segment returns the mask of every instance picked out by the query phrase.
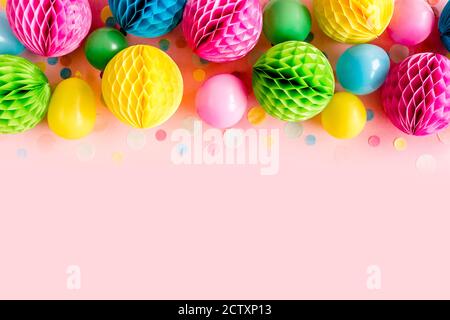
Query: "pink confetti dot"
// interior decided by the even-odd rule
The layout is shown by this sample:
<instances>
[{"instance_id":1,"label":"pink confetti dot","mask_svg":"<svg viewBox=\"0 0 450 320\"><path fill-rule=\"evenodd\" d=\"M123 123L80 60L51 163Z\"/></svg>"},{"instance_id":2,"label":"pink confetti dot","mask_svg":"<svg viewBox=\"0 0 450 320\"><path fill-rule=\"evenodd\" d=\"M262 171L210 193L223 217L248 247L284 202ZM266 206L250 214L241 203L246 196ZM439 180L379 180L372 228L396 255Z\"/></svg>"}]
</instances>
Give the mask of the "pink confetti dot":
<instances>
[{"instance_id":1,"label":"pink confetti dot","mask_svg":"<svg viewBox=\"0 0 450 320\"><path fill-rule=\"evenodd\" d=\"M161 129L156 132L155 136L158 142L159 141L164 141L167 137L167 132Z\"/></svg>"},{"instance_id":2,"label":"pink confetti dot","mask_svg":"<svg viewBox=\"0 0 450 320\"><path fill-rule=\"evenodd\" d=\"M368 142L371 147L377 147L379 146L381 141L380 137L376 136L371 136L370 138L369 136Z\"/></svg>"}]
</instances>

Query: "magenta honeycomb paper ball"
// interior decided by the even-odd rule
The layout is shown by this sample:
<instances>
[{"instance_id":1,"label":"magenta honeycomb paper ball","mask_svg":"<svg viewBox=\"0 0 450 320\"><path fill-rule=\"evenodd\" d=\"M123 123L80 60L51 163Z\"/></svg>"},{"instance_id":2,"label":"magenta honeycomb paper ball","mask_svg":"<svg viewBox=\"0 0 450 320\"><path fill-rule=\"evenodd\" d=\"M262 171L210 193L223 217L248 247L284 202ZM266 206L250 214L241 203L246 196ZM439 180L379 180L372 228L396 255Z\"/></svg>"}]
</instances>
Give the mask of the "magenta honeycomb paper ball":
<instances>
[{"instance_id":1,"label":"magenta honeycomb paper ball","mask_svg":"<svg viewBox=\"0 0 450 320\"><path fill-rule=\"evenodd\" d=\"M382 89L382 101L386 114L394 125L401 130L409 135L422 136L433 134L449 126L450 122L450 60L444 56L432 53L420 53L409 57L396 66L391 70L385 83Z\"/></svg>"},{"instance_id":2,"label":"magenta honeycomb paper ball","mask_svg":"<svg viewBox=\"0 0 450 320\"><path fill-rule=\"evenodd\" d=\"M21 43L30 51L38 55L46 57L59 57L70 53L77 49L88 33L92 22L92 14L88 0L8 0L6 9L9 22L14 33Z\"/></svg>"},{"instance_id":3,"label":"magenta honeycomb paper ball","mask_svg":"<svg viewBox=\"0 0 450 320\"><path fill-rule=\"evenodd\" d=\"M183 17L182 26L183 32L187 42L197 55L206 60L213 62L227 62L237 60L243 57L254 48L257 43L262 31L262 10L259 0L189 0L186 5Z\"/></svg>"}]
</instances>

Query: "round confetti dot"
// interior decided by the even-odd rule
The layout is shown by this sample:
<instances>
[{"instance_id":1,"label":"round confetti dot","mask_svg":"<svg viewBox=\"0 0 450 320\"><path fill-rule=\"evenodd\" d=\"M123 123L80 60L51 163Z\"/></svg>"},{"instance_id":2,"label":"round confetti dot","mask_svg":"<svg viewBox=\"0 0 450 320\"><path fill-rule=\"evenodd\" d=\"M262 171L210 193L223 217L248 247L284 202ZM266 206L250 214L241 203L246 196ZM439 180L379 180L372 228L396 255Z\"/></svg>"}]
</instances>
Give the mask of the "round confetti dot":
<instances>
[{"instance_id":1,"label":"round confetti dot","mask_svg":"<svg viewBox=\"0 0 450 320\"><path fill-rule=\"evenodd\" d=\"M380 145L381 141L380 137L375 135L370 137L369 136L368 143L371 147L378 147Z\"/></svg>"},{"instance_id":2,"label":"round confetti dot","mask_svg":"<svg viewBox=\"0 0 450 320\"><path fill-rule=\"evenodd\" d=\"M301 123L293 122L289 122L285 124L284 129L285 135L290 139L295 139L300 137L303 133L304 129L302 124Z\"/></svg>"},{"instance_id":3,"label":"round confetti dot","mask_svg":"<svg viewBox=\"0 0 450 320\"><path fill-rule=\"evenodd\" d=\"M46 70L46 64L43 62L37 62L36 65L42 72L45 72Z\"/></svg>"},{"instance_id":4,"label":"round confetti dot","mask_svg":"<svg viewBox=\"0 0 450 320\"><path fill-rule=\"evenodd\" d=\"M66 79L70 78L72 75L72 71L68 68L63 68L60 73L61 78Z\"/></svg>"},{"instance_id":5,"label":"round confetti dot","mask_svg":"<svg viewBox=\"0 0 450 320\"><path fill-rule=\"evenodd\" d=\"M49 65L56 65L58 62L58 58L48 58L47 61Z\"/></svg>"},{"instance_id":6,"label":"round confetti dot","mask_svg":"<svg viewBox=\"0 0 450 320\"><path fill-rule=\"evenodd\" d=\"M185 156L183 155L187 154L188 150L187 146L184 144L181 144L177 145L177 151L180 156Z\"/></svg>"},{"instance_id":7,"label":"round confetti dot","mask_svg":"<svg viewBox=\"0 0 450 320\"><path fill-rule=\"evenodd\" d=\"M368 109L366 110L367 116L367 121L371 121L373 120L375 115L373 110L372 109Z\"/></svg>"},{"instance_id":8,"label":"round confetti dot","mask_svg":"<svg viewBox=\"0 0 450 320\"><path fill-rule=\"evenodd\" d=\"M316 144L316 140L317 140L315 136L313 135L307 135L305 138L305 143L309 146L314 146Z\"/></svg>"},{"instance_id":9,"label":"round confetti dot","mask_svg":"<svg viewBox=\"0 0 450 320\"><path fill-rule=\"evenodd\" d=\"M224 138L224 143L226 147L231 148L237 148L241 146L244 142L244 135L243 130L239 129L235 129L233 128L225 131L223 136Z\"/></svg>"},{"instance_id":10,"label":"round confetti dot","mask_svg":"<svg viewBox=\"0 0 450 320\"><path fill-rule=\"evenodd\" d=\"M167 138L167 134L165 130L160 129L155 133L155 137L157 141L163 141Z\"/></svg>"},{"instance_id":11,"label":"round confetti dot","mask_svg":"<svg viewBox=\"0 0 450 320\"><path fill-rule=\"evenodd\" d=\"M247 118L250 124L254 125L258 125L263 123L265 121L266 117L266 113L262 107L258 106L250 109L247 115Z\"/></svg>"},{"instance_id":12,"label":"round confetti dot","mask_svg":"<svg viewBox=\"0 0 450 320\"><path fill-rule=\"evenodd\" d=\"M166 39L161 39L159 42L159 46L161 50L165 51L169 51L168 50L170 46L170 41Z\"/></svg>"},{"instance_id":13,"label":"round confetti dot","mask_svg":"<svg viewBox=\"0 0 450 320\"><path fill-rule=\"evenodd\" d=\"M423 173L433 173L435 172L437 167L437 163L435 159L432 155L426 154L424 154L419 157L416 162L416 166L419 171Z\"/></svg>"},{"instance_id":14,"label":"round confetti dot","mask_svg":"<svg viewBox=\"0 0 450 320\"><path fill-rule=\"evenodd\" d=\"M123 162L124 158L124 154L121 152L114 152L112 155L112 159L114 163L119 164Z\"/></svg>"},{"instance_id":15,"label":"round confetti dot","mask_svg":"<svg viewBox=\"0 0 450 320\"><path fill-rule=\"evenodd\" d=\"M402 151L406 150L407 146L407 141L403 138L396 138L394 141L394 148L398 151Z\"/></svg>"},{"instance_id":16,"label":"round confetti dot","mask_svg":"<svg viewBox=\"0 0 450 320\"><path fill-rule=\"evenodd\" d=\"M437 134L439 141L444 144L450 144L450 127L441 131Z\"/></svg>"},{"instance_id":17,"label":"round confetti dot","mask_svg":"<svg viewBox=\"0 0 450 320\"><path fill-rule=\"evenodd\" d=\"M409 48L403 45L398 44L394 44L390 49L389 51L389 55L393 62L398 63L402 61L410 55Z\"/></svg>"},{"instance_id":18,"label":"round confetti dot","mask_svg":"<svg viewBox=\"0 0 450 320\"><path fill-rule=\"evenodd\" d=\"M144 148L146 144L147 141L145 133L141 130L134 130L130 131L127 137L127 143L130 148L134 150L140 150Z\"/></svg>"},{"instance_id":19,"label":"round confetti dot","mask_svg":"<svg viewBox=\"0 0 450 320\"><path fill-rule=\"evenodd\" d=\"M204 81L204 80L206 76L206 72L202 69L196 69L193 73L193 77L195 81L200 82Z\"/></svg>"},{"instance_id":20,"label":"round confetti dot","mask_svg":"<svg viewBox=\"0 0 450 320\"><path fill-rule=\"evenodd\" d=\"M95 155L95 148L92 144L88 143L86 143L79 145L77 148L77 156L80 161L88 161L93 159Z\"/></svg>"},{"instance_id":21,"label":"round confetti dot","mask_svg":"<svg viewBox=\"0 0 450 320\"><path fill-rule=\"evenodd\" d=\"M116 23L116 21L114 17L110 17L108 18L107 18L106 22L106 26L109 27L115 27Z\"/></svg>"},{"instance_id":22,"label":"round confetti dot","mask_svg":"<svg viewBox=\"0 0 450 320\"><path fill-rule=\"evenodd\" d=\"M19 148L18 150L17 148L16 154L18 158L22 159L26 159L28 154L27 150L23 148Z\"/></svg>"},{"instance_id":23,"label":"round confetti dot","mask_svg":"<svg viewBox=\"0 0 450 320\"><path fill-rule=\"evenodd\" d=\"M109 6L106 6L102 9L101 14L101 18L102 22L106 23L108 19L109 18L113 16L113 15Z\"/></svg>"}]
</instances>

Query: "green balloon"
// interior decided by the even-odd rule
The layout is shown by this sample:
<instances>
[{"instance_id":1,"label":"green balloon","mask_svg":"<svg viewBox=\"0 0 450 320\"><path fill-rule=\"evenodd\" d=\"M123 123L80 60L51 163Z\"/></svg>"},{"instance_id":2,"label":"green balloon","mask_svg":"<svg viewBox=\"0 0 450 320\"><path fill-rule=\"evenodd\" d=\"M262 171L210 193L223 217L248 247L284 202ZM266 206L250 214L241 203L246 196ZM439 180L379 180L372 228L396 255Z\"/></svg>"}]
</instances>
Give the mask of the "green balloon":
<instances>
[{"instance_id":1,"label":"green balloon","mask_svg":"<svg viewBox=\"0 0 450 320\"><path fill-rule=\"evenodd\" d=\"M11 134L23 132L36 126L46 115L51 94L51 89L47 78L41 70L36 65L21 57L9 55L0 55L0 134Z\"/></svg>"},{"instance_id":2,"label":"green balloon","mask_svg":"<svg viewBox=\"0 0 450 320\"><path fill-rule=\"evenodd\" d=\"M284 121L294 122L307 120L321 113L334 95L335 81L332 67L323 53L311 44L298 41L289 41L274 46L257 61L253 68L253 86L255 97L268 114Z\"/></svg>"},{"instance_id":3,"label":"green balloon","mask_svg":"<svg viewBox=\"0 0 450 320\"><path fill-rule=\"evenodd\" d=\"M111 59L118 53L129 46L126 38L121 32L116 29L112 28L100 28L92 33L88 38L86 42L85 48L85 52L87 59L92 66L100 70L104 70Z\"/></svg>"},{"instance_id":4,"label":"green balloon","mask_svg":"<svg viewBox=\"0 0 450 320\"><path fill-rule=\"evenodd\" d=\"M273 0L264 8L264 18L263 29L264 33L270 42L275 45L283 42L292 40L303 41L307 38L311 31L311 16L307 7L302 4L299 0Z\"/></svg>"}]
</instances>

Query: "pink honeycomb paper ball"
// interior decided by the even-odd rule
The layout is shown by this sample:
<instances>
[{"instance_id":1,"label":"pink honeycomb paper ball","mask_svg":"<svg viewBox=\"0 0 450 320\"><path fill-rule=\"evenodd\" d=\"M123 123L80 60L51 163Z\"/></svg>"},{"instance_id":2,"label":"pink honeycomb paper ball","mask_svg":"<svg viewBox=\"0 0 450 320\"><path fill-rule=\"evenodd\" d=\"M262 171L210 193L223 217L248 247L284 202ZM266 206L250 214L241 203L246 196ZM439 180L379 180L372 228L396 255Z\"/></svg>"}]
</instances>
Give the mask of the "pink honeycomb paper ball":
<instances>
[{"instance_id":1,"label":"pink honeycomb paper ball","mask_svg":"<svg viewBox=\"0 0 450 320\"><path fill-rule=\"evenodd\" d=\"M219 63L238 60L246 55L254 48L257 43L262 31L262 10L259 0L189 0L185 8L183 17L182 26L183 32L187 42L197 55L206 60Z\"/></svg>"},{"instance_id":2,"label":"pink honeycomb paper ball","mask_svg":"<svg viewBox=\"0 0 450 320\"><path fill-rule=\"evenodd\" d=\"M444 56L432 53L420 53L409 57L391 69L387 79L382 89L382 101L386 114L394 125L402 131L410 135L421 136L433 134L449 126L450 122L450 60Z\"/></svg>"},{"instance_id":3,"label":"pink honeycomb paper ball","mask_svg":"<svg viewBox=\"0 0 450 320\"><path fill-rule=\"evenodd\" d=\"M6 9L9 22L14 33L21 43L30 51L38 55L46 57L59 57L70 53L77 49L88 33L92 22L92 14L88 0L8 0Z\"/></svg>"}]
</instances>

